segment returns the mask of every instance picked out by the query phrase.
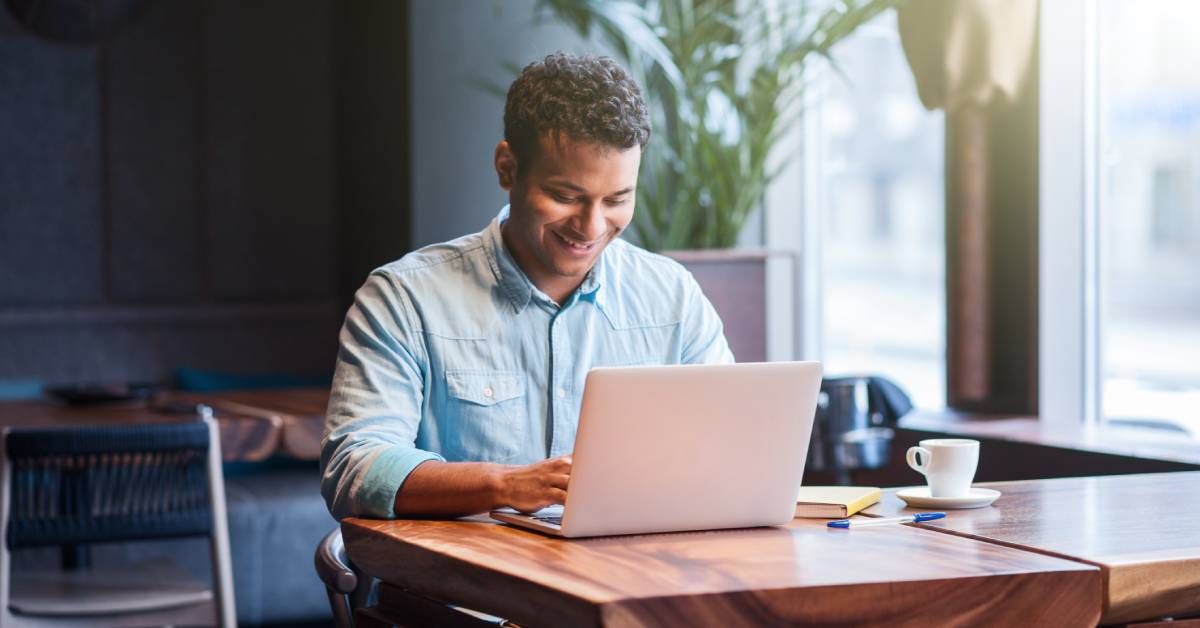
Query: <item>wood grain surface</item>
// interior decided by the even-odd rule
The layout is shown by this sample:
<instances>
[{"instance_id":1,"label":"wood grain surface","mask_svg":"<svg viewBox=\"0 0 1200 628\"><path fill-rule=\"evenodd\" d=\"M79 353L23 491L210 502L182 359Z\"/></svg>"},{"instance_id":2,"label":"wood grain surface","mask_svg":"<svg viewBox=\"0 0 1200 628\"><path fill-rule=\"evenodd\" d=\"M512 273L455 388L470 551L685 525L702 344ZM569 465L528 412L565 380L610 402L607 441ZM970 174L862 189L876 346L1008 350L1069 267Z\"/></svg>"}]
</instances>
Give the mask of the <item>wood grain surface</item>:
<instances>
[{"instance_id":1,"label":"wood grain surface","mask_svg":"<svg viewBox=\"0 0 1200 628\"><path fill-rule=\"evenodd\" d=\"M20 402L0 402L0 427L53 427L106 426L195 421L195 416L192 412L165 411L159 407L143 402L85 405L72 405L50 401L24 401ZM261 461L273 455L278 448L282 423L279 418L257 412L240 412L227 408L217 408L215 412L221 439L222 456L225 461Z\"/></svg>"},{"instance_id":2,"label":"wood grain surface","mask_svg":"<svg viewBox=\"0 0 1200 628\"><path fill-rule=\"evenodd\" d=\"M1003 495L989 508L949 511L946 519L919 525L924 528L1084 562L1101 567L1105 575L1104 624L1200 613L1200 471L980 484L1001 491ZM864 511L866 515L886 516L923 510L907 508L892 490L885 491L880 503Z\"/></svg>"},{"instance_id":3,"label":"wood grain surface","mask_svg":"<svg viewBox=\"0 0 1200 628\"><path fill-rule=\"evenodd\" d=\"M952 410L917 410L903 417L898 424L903 428L973 438L1001 440L1072 450L1092 452L1200 465L1200 440L1180 432L1107 424L1099 426L1087 426L1081 423L1066 425L1039 420L1036 416L986 415L971 413L959 413Z\"/></svg>"},{"instance_id":4,"label":"wood grain surface","mask_svg":"<svg viewBox=\"0 0 1200 628\"><path fill-rule=\"evenodd\" d=\"M0 402L0 426L59 426L132 424L191 420L194 414L178 410L201 402L212 407L220 429L223 456L226 461L260 461L280 453L300 460L318 460L329 390L325 388L290 388L198 393L172 392L163 393L150 402L73 405L48 400L11 402Z\"/></svg>"},{"instance_id":5,"label":"wood grain surface","mask_svg":"<svg viewBox=\"0 0 1200 628\"><path fill-rule=\"evenodd\" d=\"M796 520L786 527L561 540L475 518L471 520L344 520L342 528L349 557L359 568L395 586L429 598L453 603L511 619L522 625L779 625L784 624L937 625L1094 625L1100 616L1100 570L1080 563L907 526L888 526L847 531L827 528L822 521Z\"/></svg>"},{"instance_id":6,"label":"wood grain surface","mask_svg":"<svg viewBox=\"0 0 1200 628\"><path fill-rule=\"evenodd\" d=\"M288 388L283 389L270 389L178 394L177 396L209 404L215 408L274 418L280 422L279 447L285 455L302 460L319 460L326 411L330 394L329 388Z\"/></svg>"}]
</instances>

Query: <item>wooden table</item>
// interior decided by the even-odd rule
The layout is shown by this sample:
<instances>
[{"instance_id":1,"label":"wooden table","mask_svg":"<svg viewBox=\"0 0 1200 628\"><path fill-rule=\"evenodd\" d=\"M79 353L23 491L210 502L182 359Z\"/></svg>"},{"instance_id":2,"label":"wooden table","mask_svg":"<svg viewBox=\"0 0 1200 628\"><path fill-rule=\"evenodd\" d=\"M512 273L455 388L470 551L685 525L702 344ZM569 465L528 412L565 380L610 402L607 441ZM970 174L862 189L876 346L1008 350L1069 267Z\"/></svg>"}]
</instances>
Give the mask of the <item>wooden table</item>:
<instances>
[{"instance_id":1,"label":"wooden table","mask_svg":"<svg viewBox=\"0 0 1200 628\"><path fill-rule=\"evenodd\" d=\"M249 414L271 421L278 426L277 450L285 455L302 460L319 460L323 429L330 393L329 388L288 388L232 391L209 393L172 393L175 399L210 405L220 413Z\"/></svg>"},{"instance_id":2,"label":"wooden table","mask_svg":"<svg viewBox=\"0 0 1200 628\"><path fill-rule=\"evenodd\" d=\"M897 525L846 531L827 528L821 520L795 520L787 527L567 540L560 540L474 518L467 520L343 520L342 529L348 554L357 567L383 581L378 616L410 618L412 594L440 602L450 602L513 620L523 626L730 625L832 624L855 625L1024 625L1091 626L1098 622L1101 605L1100 569L1082 563L909 526Z\"/></svg>"},{"instance_id":3,"label":"wooden table","mask_svg":"<svg viewBox=\"0 0 1200 628\"><path fill-rule=\"evenodd\" d=\"M1200 613L1200 471L983 484L1004 493L990 508L949 512L947 519L921 524L923 528L1099 566L1104 578L1103 623L1112 623ZM865 513L885 516L921 510L908 509L889 489L878 504Z\"/></svg>"},{"instance_id":4,"label":"wooden table","mask_svg":"<svg viewBox=\"0 0 1200 628\"><path fill-rule=\"evenodd\" d=\"M1113 425L1055 424L1029 416L984 415L960 413L950 410L928 411L917 410L899 420L900 428L950 435L957 437L1013 442L1074 451L1082 451L1200 466L1200 440L1183 433L1132 426Z\"/></svg>"},{"instance_id":5,"label":"wooden table","mask_svg":"<svg viewBox=\"0 0 1200 628\"><path fill-rule=\"evenodd\" d=\"M318 460L326 406L329 393L327 389L302 388L210 393L164 393L151 402L139 402L89 405L71 405L49 400L0 403L0 427L31 427L135 424L194 420L190 409L196 402L212 406L220 429L223 456L226 461L260 461L278 454L306 460Z\"/></svg>"}]
</instances>

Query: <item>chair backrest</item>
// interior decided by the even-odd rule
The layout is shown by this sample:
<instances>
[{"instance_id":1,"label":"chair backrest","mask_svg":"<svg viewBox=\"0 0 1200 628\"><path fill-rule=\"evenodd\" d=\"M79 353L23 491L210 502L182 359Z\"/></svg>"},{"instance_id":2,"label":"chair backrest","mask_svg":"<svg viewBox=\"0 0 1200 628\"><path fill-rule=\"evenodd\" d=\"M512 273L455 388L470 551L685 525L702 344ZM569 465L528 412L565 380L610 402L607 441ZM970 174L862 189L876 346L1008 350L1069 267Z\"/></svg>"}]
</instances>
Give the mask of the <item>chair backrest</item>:
<instances>
[{"instance_id":1,"label":"chair backrest","mask_svg":"<svg viewBox=\"0 0 1200 628\"><path fill-rule=\"evenodd\" d=\"M35 546L209 535L213 525L208 479L210 432L206 421L128 426L14 429L5 436L2 456L7 459L9 499L6 540L9 549Z\"/></svg>"},{"instance_id":2,"label":"chair backrest","mask_svg":"<svg viewBox=\"0 0 1200 628\"><path fill-rule=\"evenodd\" d=\"M349 563L346 554L341 534L340 528L335 528L322 539L317 548L314 559L315 566L319 576L325 585L332 590L341 594L350 594L358 587L358 575Z\"/></svg>"},{"instance_id":3,"label":"chair backrest","mask_svg":"<svg viewBox=\"0 0 1200 628\"><path fill-rule=\"evenodd\" d=\"M326 588L336 628L353 628L355 624L354 619L354 610L365 605L371 589L371 578L363 576L357 573L347 558L341 534L340 528L336 528L321 540L317 547L314 558L315 568Z\"/></svg>"}]
</instances>

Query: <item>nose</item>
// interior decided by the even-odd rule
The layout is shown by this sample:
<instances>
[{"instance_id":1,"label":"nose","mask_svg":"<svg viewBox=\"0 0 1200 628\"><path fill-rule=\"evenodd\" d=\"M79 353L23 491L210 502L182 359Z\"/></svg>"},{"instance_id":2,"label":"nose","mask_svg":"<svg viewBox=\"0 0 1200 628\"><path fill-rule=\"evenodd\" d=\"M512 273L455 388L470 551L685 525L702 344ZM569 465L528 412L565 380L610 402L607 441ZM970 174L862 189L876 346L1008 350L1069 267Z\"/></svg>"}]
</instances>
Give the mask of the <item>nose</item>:
<instances>
[{"instance_id":1,"label":"nose","mask_svg":"<svg viewBox=\"0 0 1200 628\"><path fill-rule=\"evenodd\" d=\"M590 241L600 238L607 230L606 225L606 219L602 200L597 200L586 205L582 214L579 227L580 234Z\"/></svg>"}]
</instances>

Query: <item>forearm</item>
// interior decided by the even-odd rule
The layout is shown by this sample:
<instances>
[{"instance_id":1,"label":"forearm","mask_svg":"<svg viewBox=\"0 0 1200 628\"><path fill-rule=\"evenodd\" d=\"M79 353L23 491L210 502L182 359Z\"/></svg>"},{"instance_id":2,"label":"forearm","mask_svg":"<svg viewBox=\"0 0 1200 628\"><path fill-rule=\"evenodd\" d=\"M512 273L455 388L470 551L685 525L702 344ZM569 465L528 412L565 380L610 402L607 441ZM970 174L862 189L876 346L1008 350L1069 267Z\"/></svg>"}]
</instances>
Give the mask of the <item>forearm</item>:
<instances>
[{"instance_id":1,"label":"forearm","mask_svg":"<svg viewBox=\"0 0 1200 628\"><path fill-rule=\"evenodd\" d=\"M408 475L395 498L394 511L397 516L414 515L458 516L485 512L504 504L504 471L507 466L491 463L458 462L452 463L431 460L420 464Z\"/></svg>"}]
</instances>

